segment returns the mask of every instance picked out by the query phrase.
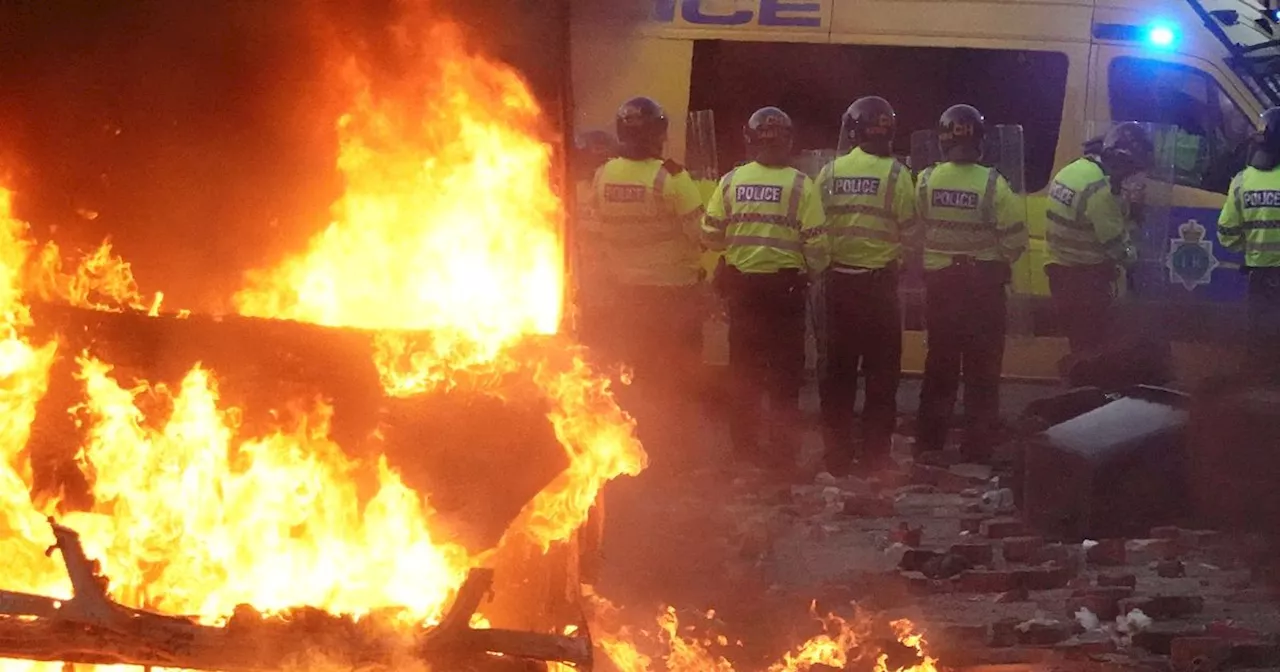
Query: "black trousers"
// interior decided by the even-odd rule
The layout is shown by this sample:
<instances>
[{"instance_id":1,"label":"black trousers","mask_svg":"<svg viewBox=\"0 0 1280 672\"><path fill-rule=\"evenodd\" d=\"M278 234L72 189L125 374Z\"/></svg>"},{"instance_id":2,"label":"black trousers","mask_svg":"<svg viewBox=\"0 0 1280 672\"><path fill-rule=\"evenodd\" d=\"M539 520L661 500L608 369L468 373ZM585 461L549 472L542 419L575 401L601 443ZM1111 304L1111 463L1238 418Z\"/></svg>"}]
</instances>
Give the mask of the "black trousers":
<instances>
[{"instance_id":1,"label":"black trousers","mask_svg":"<svg viewBox=\"0 0 1280 672\"><path fill-rule=\"evenodd\" d=\"M692 286L624 286L610 289L609 301L583 307L582 338L605 367L628 366L633 370L632 384L615 387L615 393L621 406L636 419L638 434L657 471L678 470L688 465L692 450L699 444L700 413L698 384L702 353L702 321L697 287Z\"/></svg>"},{"instance_id":2,"label":"black trousers","mask_svg":"<svg viewBox=\"0 0 1280 672\"><path fill-rule=\"evenodd\" d=\"M727 300L729 316L730 373L732 380L731 436L736 456L776 468L792 468L800 448L802 426L799 399L804 377L805 339L806 278L798 271L753 274L741 273L730 267L723 285ZM761 425L768 429L768 449L762 447ZM767 400L767 410L761 406Z\"/></svg>"},{"instance_id":3,"label":"black trousers","mask_svg":"<svg viewBox=\"0 0 1280 672\"><path fill-rule=\"evenodd\" d=\"M947 268L925 273L927 352L917 429L917 451L937 451L944 447L962 376L965 385L964 402L967 431L962 450L970 457L982 459L989 453L999 422L999 388L1006 333L1006 285L1009 275L1009 266L996 262L959 262Z\"/></svg>"},{"instance_id":4,"label":"black trousers","mask_svg":"<svg viewBox=\"0 0 1280 672\"><path fill-rule=\"evenodd\" d=\"M1273 382L1280 381L1280 268L1250 268L1249 276L1247 307L1248 321L1248 366L1253 374Z\"/></svg>"},{"instance_id":5,"label":"black trousers","mask_svg":"<svg viewBox=\"0 0 1280 672\"><path fill-rule=\"evenodd\" d=\"M1078 355L1087 352L1095 352L1105 347L1111 326L1112 284L1115 277L1115 266L1111 263L1073 267L1051 264L1045 267L1055 312L1066 334L1071 354Z\"/></svg>"},{"instance_id":6,"label":"black trousers","mask_svg":"<svg viewBox=\"0 0 1280 672\"><path fill-rule=\"evenodd\" d=\"M827 314L827 348L826 371L820 387L827 467L832 473L845 472L854 458L853 425L860 369L864 377L866 393L862 416L863 460L870 462L883 461L889 454L897 413L896 397L901 374L902 330L898 294L898 270L892 267L857 275L832 271L827 277L825 295Z\"/></svg>"}]
</instances>

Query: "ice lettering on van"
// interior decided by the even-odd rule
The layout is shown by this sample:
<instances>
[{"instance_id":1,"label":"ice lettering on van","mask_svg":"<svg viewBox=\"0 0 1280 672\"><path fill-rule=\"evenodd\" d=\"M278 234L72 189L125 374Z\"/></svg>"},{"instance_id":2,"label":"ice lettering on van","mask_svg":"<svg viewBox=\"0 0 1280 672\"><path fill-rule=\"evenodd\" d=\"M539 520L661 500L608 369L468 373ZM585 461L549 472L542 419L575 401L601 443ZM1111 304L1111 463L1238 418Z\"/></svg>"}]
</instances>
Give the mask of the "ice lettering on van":
<instances>
[{"instance_id":1,"label":"ice lettering on van","mask_svg":"<svg viewBox=\"0 0 1280 672\"><path fill-rule=\"evenodd\" d=\"M604 200L609 202L628 203L643 202L647 195L647 188L639 185L613 184L606 183L603 187L603 192Z\"/></svg>"},{"instance_id":2,"label":"ice lettering on van","mask_svg":"<svg viewBox=\"0 0 1280 672\"><path fill-rule=\"evenodd\" d=\"M735 200L740 203L781 203L783 187L774 185L737 185L735 192Z\"/></svg>"},{"instance_id":3,"label":"ice lettering on van","mask_svg":"<svg viewBox=\"0 0 1280 672\"><path fill-rule=\"evenodd\" d=\"M739 9L727 14L714 12L716 5L724 5L724 0L654 0L653 21L660 23L675 23L678 8L682 22L694 25L723 26L733 26L753 24L764 26L820 28L822 23L822 4L817 2L800 2L785 0L757 0L755 4L757 11L750 9Z\"/></svg>"},{"instance_id":4,"label":"ice lettering on van","mask_svg":"<svg viewBox=\"0 0 1280 672\"><path fill-rule=\"evenodd\" d=\"M857 177L852 178L835 178L833 186L833 191L835 195L846 196L866 196L875 195L879 193L881 182L880 178Z\"/></svg>"},{"instance_id":5,"label":"ice lettering on van","mask_svg":"<svg viewBox=\"0 0 1280 672\"><path fill-rule=\"evenodd\" d=\"M1243 200L1245 209L1268 207L1280 207L1280 191L1276 190L1256 190L1243 192Z\"/></svg>"},{"instance_id":6,"label":"ice lettering on van","mask_svg":"<svg viewBox=\"0 0 1280 672\"><path fill-rule=\"evenodd\" d=\"M1072 207L1077 195L1076 191L1056 181L1052 183L1049 192L1050 198L1062 205L1068 207Z\"/></svg>"},{"instance_id":7,"label":"ice lettering on van","mask_svg":"<svg viewBox=\"0 0 1280 672\"><path fill-rule=\"evenodd\" d=\"M761 0L759 14L759 24L766 26L781 26L810 27L817 28L821 26L821 4L816 2L791 2L783 0Z\"/></svg>"},{"instance_id":8,"label":"ice lettering on van","mask_svg":"<svg viewBox=\"0 0 1280 672\"><path fill-rule=\"evenodd\" d=\"M970 210L977 210L979 197L976 192L957 190L933 189L931 202L934 207L945 207Z\"/></svg>"}]
</instances>

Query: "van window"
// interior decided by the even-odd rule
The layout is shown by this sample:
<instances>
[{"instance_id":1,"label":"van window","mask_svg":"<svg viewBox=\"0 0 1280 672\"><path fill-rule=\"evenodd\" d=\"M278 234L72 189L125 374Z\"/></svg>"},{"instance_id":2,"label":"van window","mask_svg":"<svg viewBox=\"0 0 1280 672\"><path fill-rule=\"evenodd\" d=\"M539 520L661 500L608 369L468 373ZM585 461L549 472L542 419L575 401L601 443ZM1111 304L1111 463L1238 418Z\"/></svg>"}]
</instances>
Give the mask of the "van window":
<instances>
[{"instance_id":1,"label":"van window","mask_svg":"<svg viewBox=\"0 0 1280 672\"><path fill-rule=\"evenodd\" d=\"M1243 169L1253 124L1212 76L1200 70L1184 65L1148 59L1120 57L1110 63L1108 88L1111 118L1116 121L1141 121L1176 127L1173 138L1157 138L1161 146L1171 148L1174 183L1225 194L1234 175Z\"/></svg>"},{"instance_id":2,"label":"van window","mask_svg":"<svg viewBox=\"0 0 1280 672\"><path fill-rule=\"evenodd\" d=\"M941 113L952 104L969 103L983 112L988 124L1020 124L1024 128L1026 185L1033 192L1045 187L1051 175L1061 122L1069 58L1063 53L1042 51L724 41L697 41L694 48L689 110L714 110L719 160L722 169L738 164L746 158L741 129L753 110L773 104L788 112L796 127L796 150L835 150L843 112L855 99L867 95L884 96L896 109L898 130L894 151L907 154L912 131L934 128Z\"/></svg>"}]
</instances>

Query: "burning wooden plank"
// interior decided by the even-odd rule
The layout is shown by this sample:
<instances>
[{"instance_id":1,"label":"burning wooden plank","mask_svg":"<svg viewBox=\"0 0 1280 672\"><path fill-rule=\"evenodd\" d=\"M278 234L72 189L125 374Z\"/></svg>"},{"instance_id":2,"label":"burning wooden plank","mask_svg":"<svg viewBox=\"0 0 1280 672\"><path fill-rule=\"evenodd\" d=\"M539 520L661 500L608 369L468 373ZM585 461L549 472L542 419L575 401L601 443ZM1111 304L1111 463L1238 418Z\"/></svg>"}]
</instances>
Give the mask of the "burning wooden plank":
<instances>
[{"instance_id":1,"label":"burning wooden plank","mask_svg":"<svg viewBox=\"0 0 1280 672\"><path fill-rule=\"evenodd\" d=\"M240 610L222 627L200 625L193 620L123 607L106 595L107 581L83 552L77 532L51 521L59 549L72 583L74 598L64 601L42 596L0 591L0 658L91 664L115 664L243 672L278 670L298 661L319 660L354 667L372 664L392 665L407 656L432 664L447 664L447 669L458 669L499 656L510 659L572 663L577 669L591 670L592 645L584 630L574 637L532 632L473 629L468 625L493 584L492 571L474 568L460 589L452 607L440 624L406 640L403 634L374 618L354 620L315 610L296 611L279 617L265 617L250 610Z\"/></svg>"}]
</instances>

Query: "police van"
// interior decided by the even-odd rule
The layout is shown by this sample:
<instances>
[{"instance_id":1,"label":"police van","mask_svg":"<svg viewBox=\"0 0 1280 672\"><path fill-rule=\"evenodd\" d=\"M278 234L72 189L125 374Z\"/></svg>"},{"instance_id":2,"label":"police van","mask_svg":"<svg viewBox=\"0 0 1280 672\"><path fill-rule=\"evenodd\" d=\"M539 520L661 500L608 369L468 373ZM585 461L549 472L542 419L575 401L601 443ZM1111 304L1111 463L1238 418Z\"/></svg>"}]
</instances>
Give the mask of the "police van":
<instances>
[{"instance_id":1,"label":"police van","mask_svg":"<svg viewBox=\"0 0 1280 672\"><path fill-rule=\"evenodd\" d=\"M1021 191L1025 193L1033 247L1017 266L1012 289L1026 312L1025 338L1011 337L1005 360L1005 375L1052 379L1066 347L1046 305L1044 204L1052 174L1081 155L1082 146L1117 121L1139 121L1156 130L1161 166L1151 172L1164 189L1148 189L1148 212L1139 236L1140 262L1120 286L1122 310L1171 338L1179 378L1192 380L1231 363L1225 344L1240 335L1245 284L1238 256L1217 245L1216 220L1231 179L1243 167L1251 134L1260 111L1280 102L1280 44L1276 11L1255 0L653 0L641 3L618 2L611 17L600 2L570 24L575 128L609 127L618 103L640 93L661 101L672 120L670 154L693 164L707 180L744 159L741 127L752 110L774 104L789 112L796 125L796 147L822 157L834 153L842 111L860 95L881 95L896 107L899 131L894 149L910 154L913 132L932 128L946 106L970 103L985 113L988 124L1021 128ZM924 362L918 300L908 288L904 369L919 370Z\"/></svg>"}]
</instances>

